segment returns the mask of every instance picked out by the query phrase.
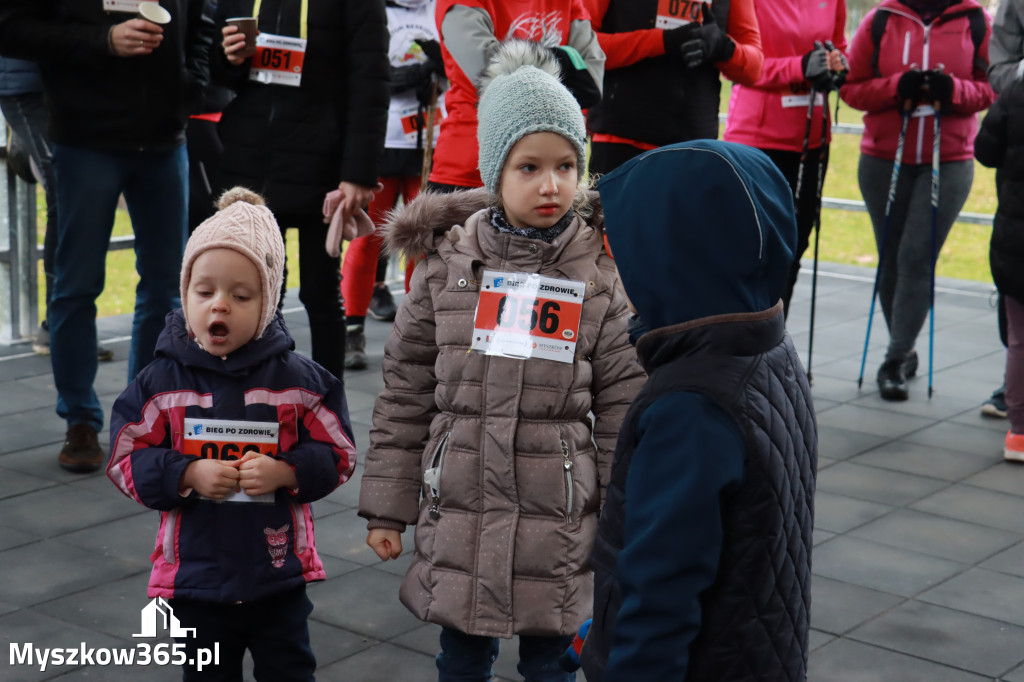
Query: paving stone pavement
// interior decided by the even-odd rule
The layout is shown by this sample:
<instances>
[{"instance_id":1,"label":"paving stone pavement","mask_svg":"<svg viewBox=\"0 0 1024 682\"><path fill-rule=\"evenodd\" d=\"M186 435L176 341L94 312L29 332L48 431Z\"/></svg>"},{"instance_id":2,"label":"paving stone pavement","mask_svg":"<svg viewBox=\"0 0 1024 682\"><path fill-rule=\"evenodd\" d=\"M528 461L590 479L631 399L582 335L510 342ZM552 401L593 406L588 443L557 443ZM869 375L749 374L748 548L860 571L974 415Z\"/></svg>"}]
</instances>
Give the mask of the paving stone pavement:
<instances>
[{"instance_id":1,"label":"paving stone pavement","mask_svg":"<svg viewBox=\"0 0 1024 682\"><path fill-rule=\"evenodd\" d=\"M1024 682L1024 466L1005 464L1000 454L1007 422L980 416L978 407L1002 379L1004 361L989 284L941 280L936 295L934 397L927 399L927 325L920 341L921 368L906 403L884 403L872 380L884 353L885 327L878 309L862 391L857 382L874 270L823 264L818 283L812 373L820 436L809 681L814 682ZM66 426L53 413L55 397L48 358L33 355L25 344L0 348L0 637L5 642L0 681L61 680L177 680L177 667L48 666L45 670L12 662L10 645L31 643L38 647L131 647L138 629L158 515L121 496L102 474L74 476L55 464ZM316 506L319 549L330 579L309 588L314 605L310 631L322 682L434 681L438 628L420 623L399 604L396 593L409 558L382 565L364 542L366 525L355 515L361 463L354 478ZM367 320L369 369L346 375L347 392L358 448L367 444L374 399L381 386L382 345L391 325ZM106 412L124 385L130 320L120 316L99 320L101 341L116 351L115 361L101 364L96 386ZM806 363L811 276L805 271L799 281L790 320L791 332ZM300 351L309 351L306 318L292 292L286 316ZM495 667L499 680L516 680L514 643L506 643Z\"/></svg>"}]
</instances>

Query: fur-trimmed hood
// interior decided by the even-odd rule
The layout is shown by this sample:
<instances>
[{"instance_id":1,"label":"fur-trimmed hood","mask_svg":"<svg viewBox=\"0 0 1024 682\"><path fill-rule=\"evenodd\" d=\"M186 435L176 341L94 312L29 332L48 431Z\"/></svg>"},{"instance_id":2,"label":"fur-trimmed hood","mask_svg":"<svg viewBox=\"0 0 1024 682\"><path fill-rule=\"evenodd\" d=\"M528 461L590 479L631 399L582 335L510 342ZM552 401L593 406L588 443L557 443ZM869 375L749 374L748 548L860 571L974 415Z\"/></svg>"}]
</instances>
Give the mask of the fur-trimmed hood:
<instances>
[{"instance_id":1,"label":"fur-trimmed hood","mask_svg":"<svg viewBox=\"0 0 1024 682\"><path fill-rule=\"evenodd\" d=\"M418 195L412 202L390 213L386 222L381 229L385 248L388 253L402 253L409 257L418 257L437 249L437 244L453 226L462 225L474 213L493 204L488 193L483 187L469 190L446 193L426 191ZM588 225L603 233L604 227L604 216L598 191L588 189L587 194L592 214L585 220Z\"/></svg>"}]
</instances>

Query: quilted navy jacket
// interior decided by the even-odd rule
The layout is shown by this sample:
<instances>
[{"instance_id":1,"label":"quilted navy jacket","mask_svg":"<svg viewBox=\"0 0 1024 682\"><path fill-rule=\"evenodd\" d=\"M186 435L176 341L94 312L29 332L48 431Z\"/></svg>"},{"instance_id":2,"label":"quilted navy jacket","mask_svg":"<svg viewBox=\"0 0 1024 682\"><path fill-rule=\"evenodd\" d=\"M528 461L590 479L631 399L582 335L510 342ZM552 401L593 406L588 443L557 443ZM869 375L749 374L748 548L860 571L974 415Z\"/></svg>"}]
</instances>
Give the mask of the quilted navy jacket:
<instances>
[{"instance_id":1,"label":"quilted navy jacket","mask_svg":"<svg viewBox=\"0 0 1024 682\"><path fill-rule=\"evenodd\" d=\"M325 496L350 477L356 458L342 383L319 365L293 352L294 344L279 314L259 339L250 342L225 359L207 353L188 337L181 309L168 314L166 327L159 338L154 361L143 370L115 402L111 417L111 456L106 475L129 497L162 513L147 596L233 603L260 599L307 582L326 578L315 548L311 502ZM193 457L183 454L184 418L228 419L279 423L278 456L293 466L299 486L292 490L278 489L274 504L215 502L200 498L194 491L183 498L178 489L181 476Z\"/></svg>"},{"instance_id":2,"label":"quilted navy jacket","mask_svg":"<svg viewBox=\"0 0 1024 682\"><path fill-rule=\"evenodd\" d=\"M792 195L783 177L764 153L743 145L704 140L659 148L625 163L599 181L606 231L626 292L649 331L638 339L636 351L650 378L623 421L592 558L595 575L594 620L581 653L588 682L656 681L701 682L805 682L808 649L813 511L817 446L815 419L808 382L785 326L780 299L796 241Z\"/></svg>"}]
</instances>

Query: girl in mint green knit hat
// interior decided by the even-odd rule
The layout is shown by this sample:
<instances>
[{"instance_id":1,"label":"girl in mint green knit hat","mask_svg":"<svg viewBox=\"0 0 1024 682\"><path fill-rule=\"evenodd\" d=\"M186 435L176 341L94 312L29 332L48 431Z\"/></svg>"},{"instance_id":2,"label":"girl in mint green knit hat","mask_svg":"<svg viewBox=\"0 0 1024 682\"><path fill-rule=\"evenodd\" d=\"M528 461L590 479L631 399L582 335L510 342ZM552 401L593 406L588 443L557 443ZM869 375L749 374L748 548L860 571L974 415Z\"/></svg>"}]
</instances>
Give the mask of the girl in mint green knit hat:
<instances>
[{"instance_id":1,"label":"girl in mint green knit hat","mask_svg":"<svg viewBox=\"0 0 1024 682\"><path fill-rule=\"evenodd\" d=\"M602 223L583 216L580 183L585 174L585 127L579 106L558 79L558 68L551 52L535 44L505 43L488 69L478 110L479 165L485 188L446 194L423 192L383 228L387 248L426 258L416 267L384 352L384 390L377 398L360 494L359 513L368 520L368 543L383 561L401 556L405 529L415 524L415 553L398 596L415 616L441 626L438 680L490 680L500 640L519 635L519 671L528 682L571 682L576 676L559 668L558 661L578 626L592 614L593 575L587 563L620 422L644 378L625 329L629 314L614 264L604 250Z\"/></svg>"}]
</instances>

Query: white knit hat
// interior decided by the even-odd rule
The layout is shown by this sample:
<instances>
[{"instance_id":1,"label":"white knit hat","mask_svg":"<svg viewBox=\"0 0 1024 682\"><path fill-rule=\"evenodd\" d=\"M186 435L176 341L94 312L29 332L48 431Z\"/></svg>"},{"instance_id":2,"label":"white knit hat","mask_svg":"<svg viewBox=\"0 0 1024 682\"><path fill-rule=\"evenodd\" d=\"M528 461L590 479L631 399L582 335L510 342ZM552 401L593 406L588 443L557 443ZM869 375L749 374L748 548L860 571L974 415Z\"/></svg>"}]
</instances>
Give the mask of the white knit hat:
<instances>
[{"instance_id":1,"label":"white knit hat","mask_svg":"<svg viewBox=\"0 0 1024 682\"><path fill-rule=\"evenodd\" d=\"M478 106L479 169L483 183L491 195L496 195L501 174L507 155L520 139L533 132L554 132L566 138L575 148L580 177L585 171L586 127L579 104L559 79L558 61L550 51L538 43L521 40L510 40L503 43L485 71L481 81L482 92Z\"/></svg>"},{"instance_id":2,"label":"white knit hat","mask_svg":"<svg viewBox=\"0 0 1024 682\"><path fill-rule=\"evenodd\" d=\"M182 264L180 284L182 305L187 325L187 291L194 262L203 253L212 249L225 248L234 250L248 258L256 267L261 279L263 297L260 322L254 338L260 338L276 313L282 285L285 250L278 224L261 196L243 187L234 187L223 194L217 202L218 212L202 223L193 233L186 246Z\"/></svg>"}]
</instances>

